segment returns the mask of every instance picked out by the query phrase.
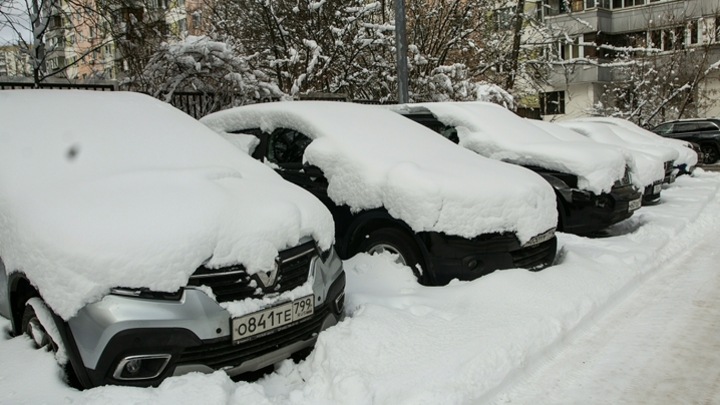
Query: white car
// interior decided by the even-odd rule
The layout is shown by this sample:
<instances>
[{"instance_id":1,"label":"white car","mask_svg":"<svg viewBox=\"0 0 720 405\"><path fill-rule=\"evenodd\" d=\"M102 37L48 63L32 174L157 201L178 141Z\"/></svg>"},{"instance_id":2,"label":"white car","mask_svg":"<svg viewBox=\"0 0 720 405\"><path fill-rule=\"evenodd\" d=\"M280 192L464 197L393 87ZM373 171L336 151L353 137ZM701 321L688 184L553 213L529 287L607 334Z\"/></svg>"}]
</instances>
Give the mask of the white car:
<instances>
[{"instance_id":1,"label":"white car","mask_svg":"<svg viewBox=\"0 0 720 405\"><path fill-rule=\"evenodd\" d=\"M138 92L107 93L80 91L7 90L0 94L0 315L11 320L14 334L28 333L39 346L52 347L74 383L85 388L108 384L155 386L170 375L221 370L231 375L260 369L311 348L320 332L337 323L342 316L345 279L342 263L333 250L333 224L330 212L309 193L288 183L270 169L231 147L227 141L179 110Z\"/></svg>"}]
</instances>

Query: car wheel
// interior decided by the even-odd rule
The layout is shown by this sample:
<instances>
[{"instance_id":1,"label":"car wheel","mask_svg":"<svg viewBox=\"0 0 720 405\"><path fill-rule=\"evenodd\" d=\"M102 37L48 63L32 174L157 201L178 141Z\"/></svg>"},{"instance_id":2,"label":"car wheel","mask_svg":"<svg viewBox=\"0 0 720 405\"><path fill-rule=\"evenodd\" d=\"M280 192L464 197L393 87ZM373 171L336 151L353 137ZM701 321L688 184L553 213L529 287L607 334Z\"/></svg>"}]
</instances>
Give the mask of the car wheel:
<instances>
[{"instance_id":1,"label":"car wheel","mask_svg":"<svg viewBox=\"0 0 720 405\"><path fill-rule=\"evenodd\" d=\"M421 251L414 240L405 232L401 230L393 228L382 228L373 231L365 235L358 248L358 252L364 252L372 254L388 252L397 255L396 262L410 267L420 283L424 283L426 279L426 273Z\"/></svg>"},{"instance_id":2,"label":"car wheel","mask_svg":"<svg viewBox=\"0 0 720 405\"><path fill-rule=\"evenodd\" d=\"M23 333L27 334L35 343L36 348L48 351L57 351L58 347L56 343L55 343L42 325L32 305L26 305L24 311L21 325Z\"/></svg>"},{"instance_id":3,"label":"car wheel","mask_svg":"<svg viewBox=\"0 0 720 405\"><path fill-rule=\"evenodd\" d=\"M702 145L701 148L702 152L704 155L704 159L703 163L708 164L713 164L717 162L720 158L720 154L717 149L717 148L711 145Z\"/></svg>"},{"instance_id":4,"label":"car wheel","mask_svg":"<svg viewBox=\"0 0 720 405\"><path fill-rule=\"evenodd\" d=\"M36 348L57 353L59 348L58 344L53 340L51 336L46 330L35 311L34 305L26 304L21 323L22 332L30 337L34 342ZM64 371L65 381L72 387L78 389L82 389L83 387L69 360L66 364L58 364Z\"/></svg>"}]
</instances>

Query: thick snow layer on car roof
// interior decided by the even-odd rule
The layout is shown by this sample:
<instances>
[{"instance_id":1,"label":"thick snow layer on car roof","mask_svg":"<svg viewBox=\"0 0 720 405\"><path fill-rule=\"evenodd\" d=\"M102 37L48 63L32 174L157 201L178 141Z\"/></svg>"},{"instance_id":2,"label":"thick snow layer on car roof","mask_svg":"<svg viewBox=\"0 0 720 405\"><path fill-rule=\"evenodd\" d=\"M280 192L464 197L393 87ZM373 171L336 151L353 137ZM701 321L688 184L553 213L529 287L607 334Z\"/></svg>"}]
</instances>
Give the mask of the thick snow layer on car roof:
<instances>
[{"instance_id":1,"label":"thick snow layer on car roof","mask_svg":"<svg viewBox=\"0 0 720 405\"><path fill-rule=\"evenodd\" d=\"M675 139L667 138L663 137L645 129L628 120L612 117L590 117L581 119L583 121L602 122L622 127L634 134L634 138L640 142L663 145L670 147L678 151L679 155L675 160L675 166L684 164L690 167L696 166L698 159L697 154L687 142Z\"/></svg>"},{"instance_id":2,"label":"thick snow layer on car roof","mask_svg":"<svg viewBox=\"0 0 720 405\"><path fill-rule=\"evenodd\" d=\"M482 158L443 139L432 131L392 112L378 107L344 103L304 101L271 103L245 106L223 111L204 117L201 121L219 132L236 132L258 127L268 132L278 128L289 128L308 135L313 140L305 151L304 160L322 169L329 182L328 195L338 205L346 204L355 211L384 207L394 217L403 220L415 231L434 231L467 237L488 233L509 231L516 232L521 244L556 225L555 197L552 188L539 176L525 169Z\"/></svg>"},{"instance_id":3,"label":"thick snow layer on car roof","mask_svg":"<svg viewBox=\"0 0 720 405\"><path fill-rule=\"evenodd\" d=\"M606 121L610 118L600 119L594 117L580 118L574 120L580 122L592 122L609 126L610 130L614 132L618 137L629 143L636 145L638 149L648 154L655 156L665 162L670 161L674 161L679 158L679 152L674 148L669 146L663 145L662 140L649 139L643 136L636 131L614 122Z\"/></svg>"},{"instance_id":4,"label":"thick snow layer on car roof","mask_svg":"<svg viewBox=\"0 0 720 405\"><path fill-rule=\"evenodd\" d=\"M423 103L388 107L398 111L426 108L443 123L456 128L461 146L492 159L510 162L515 164L535 166L578 176L578 188L598 193L610 191L615 181L623 177L625 170L625 158L615 150L604 148L598 148L585 142L574 142L562 141L499 105L483 102L471 102L467 103Z\"/></svg>"},{"instance_id":5,"label":"thick snow layer on car roof","mask_svg":"<svg viewBox=\"0 0 720 405\"><path fill-rule=\"evenodd\" d=\"M327 209L309 193L288 183L270 169L242 153L205 126L171 106L138 93L106 93L63 91L2 91L0 95L0 252L8 272L23 271L39 290L47 303L61 317L68 319L85 304L99 299L113 287L148 288L159 291L176 291L201 264L213 267L241 263L251 272L272 268L278 251L297 244L302 237L313 236L323 248L329 248L334 234L332 218Z\"/></svg>"},{"instance_id":6,"label":"thick snow layer on car roof","mask_svg":"<svg viewBox=\"0 0 720 405\"><path fill-rule=\"evenodd\" d=\"M625 159L625 163L631 174L638 171L632 151L621 146L602 143L598 142L569 128L559 125L555 123L541 120L530 119L526 119L526 121L542 129L557 138L563 141L580 142L584 142L589 144L596 148L611 149L622 155Z\"/></svg>"},{"instance_id":7,"label":"thick snow layer on car roof","mask_svg":"<svg viewBox=\"0 0 720 405\"><path fill-rule=\"evenodd\" d=\"M570 120L565 120L557 123L557 124L575 131L597 142L622 147L632 152L635 170L632 174L633 182L636 186L642 188L664 178L665 174L664 165L663 161L658 157L645 153L645 145L641 145L625 141L616 134L609 125L603 123L586 121Z\"/></svg>"}]
</instances>

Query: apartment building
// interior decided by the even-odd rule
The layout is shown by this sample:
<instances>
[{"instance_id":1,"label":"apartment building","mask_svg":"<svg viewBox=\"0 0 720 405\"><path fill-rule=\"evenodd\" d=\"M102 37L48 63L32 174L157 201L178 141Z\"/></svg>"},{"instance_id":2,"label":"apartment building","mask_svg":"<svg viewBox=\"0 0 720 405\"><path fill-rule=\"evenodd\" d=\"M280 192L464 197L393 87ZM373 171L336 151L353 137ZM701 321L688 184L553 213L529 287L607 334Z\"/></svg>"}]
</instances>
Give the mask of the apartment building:
<instances>
[{"instance_id":1,"label":"apartment building","mask_svg":"<svg viewBox=\"0 0 720 405\"><path fill-rule=\"evenodd\" d=\"M613 103L613 97L607 95L608 89L631 80L615 58L620 51L632 58L646 58L651 55L659 60L669 60L680 51L694 55L708 55L704 66L709 66L720 61L720 2L716 0L556 0L544 0L543 20L549 31L557 33L559 40L555 50L560 60L556 65L545 92L540 94L540 105L546 120L559 120L587 116L600 104ZM694 113L700 116L720 116L720 73L717 68L702 79L690 98ZM666 79L671 80L674 75L684 73L670 71Z\"/></svg>"},{"instance_id":2,"label":"apartment building","mask_svg":"<svg viewBox=\"0 0 720 405\"><path fill-rule=\"evenodd\" d=\"M31 68L29 64L29 56L27 52L23 52L18 45L7 45L5 46L0 46L0 77L29 76L31 73Z\"/></svg>"},{"instance_id":3,"label":"apartment building","mask_svg":"<svg viewBox=\"0 0 720 405\"><path fill-rule=\"evenodd\" d=\"M102 9L97 9L94 0L89 0L84 3L70 3L60 0L52 2L50 23L45 35L46 49L46 65L48 72L57 77L79 80L102 79L120 79L129 68L116 39L122 36L132 36L136 34L129 25L135 22L142 22L144 30L151 30L156 41L170 40L188 35L188 19L192 20L187 11L185 0L155 0L141 1L123 0L115 2L105 2ZM188 3L193 4L202 0L188 0ZM197 19L201 16L196 13Z\"/></svg>"}]
</instances>

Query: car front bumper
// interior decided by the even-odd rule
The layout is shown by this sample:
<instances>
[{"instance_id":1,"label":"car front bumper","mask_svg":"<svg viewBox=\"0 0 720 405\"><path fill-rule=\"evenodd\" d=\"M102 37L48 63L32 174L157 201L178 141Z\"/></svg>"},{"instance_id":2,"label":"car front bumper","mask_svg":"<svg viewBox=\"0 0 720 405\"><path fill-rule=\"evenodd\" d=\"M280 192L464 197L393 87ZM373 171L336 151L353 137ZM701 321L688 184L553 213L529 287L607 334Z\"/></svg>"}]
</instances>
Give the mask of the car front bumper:
<instances>
[{"instance_id":1,"label":"car front bumper","mask_svg":"<svg viewBox=\"0 0 720 405\"><path fill-rule=\"evenodd\" d=\"M532 270L539 270L552 264L556 254L557 240L552 229L538 236L537 242L530 242L521 246L514 234L500 234L484 235L471 239L431 232L424 234L425 242L430 254L431 275L434 279L434 285L445 285L454 279L465 280L472 280L497 270L516 268L524 268Z\"/></svg>"},{"instance_id":2,"label":"car front bumper","mask_svg":"<svg viewBox=\"0 0 720 405\"><path fill-rule=\"evenodd\" d=\"M315 309L313 315L239 344L233 344L231 336L231 315L204 292L188 286L177 301L107 295L99 302L86 306L74 317L63 324L63 340L69 351L72 364L83 386L90 387L108 384L139 386L156 386L166 377L194 371L209 372L224 370L230 375L257 370L287 358L295 352L313 346L320 332L336 324L342 317L345 281L345 274L340 264L340 270L332 274L333 280L322 280L325 276L317 273L314 280ZM123 379L122 366L133 359L143 359L149 368L141 371L146 378Z\"/></svg>"},{"instance_id":3,"label":"car front bumper","mask_svg":"<svg viewBox=\"0 0 720 405\"><path fill-rule=\"evenodd\" d=\"M562 194L563 202L563 232L581 235L589 234L607 227L630 217L635 210L630 208L630 203L641 199L642 194L630 185L614 187L610 193L597 194L575 190L571 192L569 197Z\"/></svg>"}]
</instances>

